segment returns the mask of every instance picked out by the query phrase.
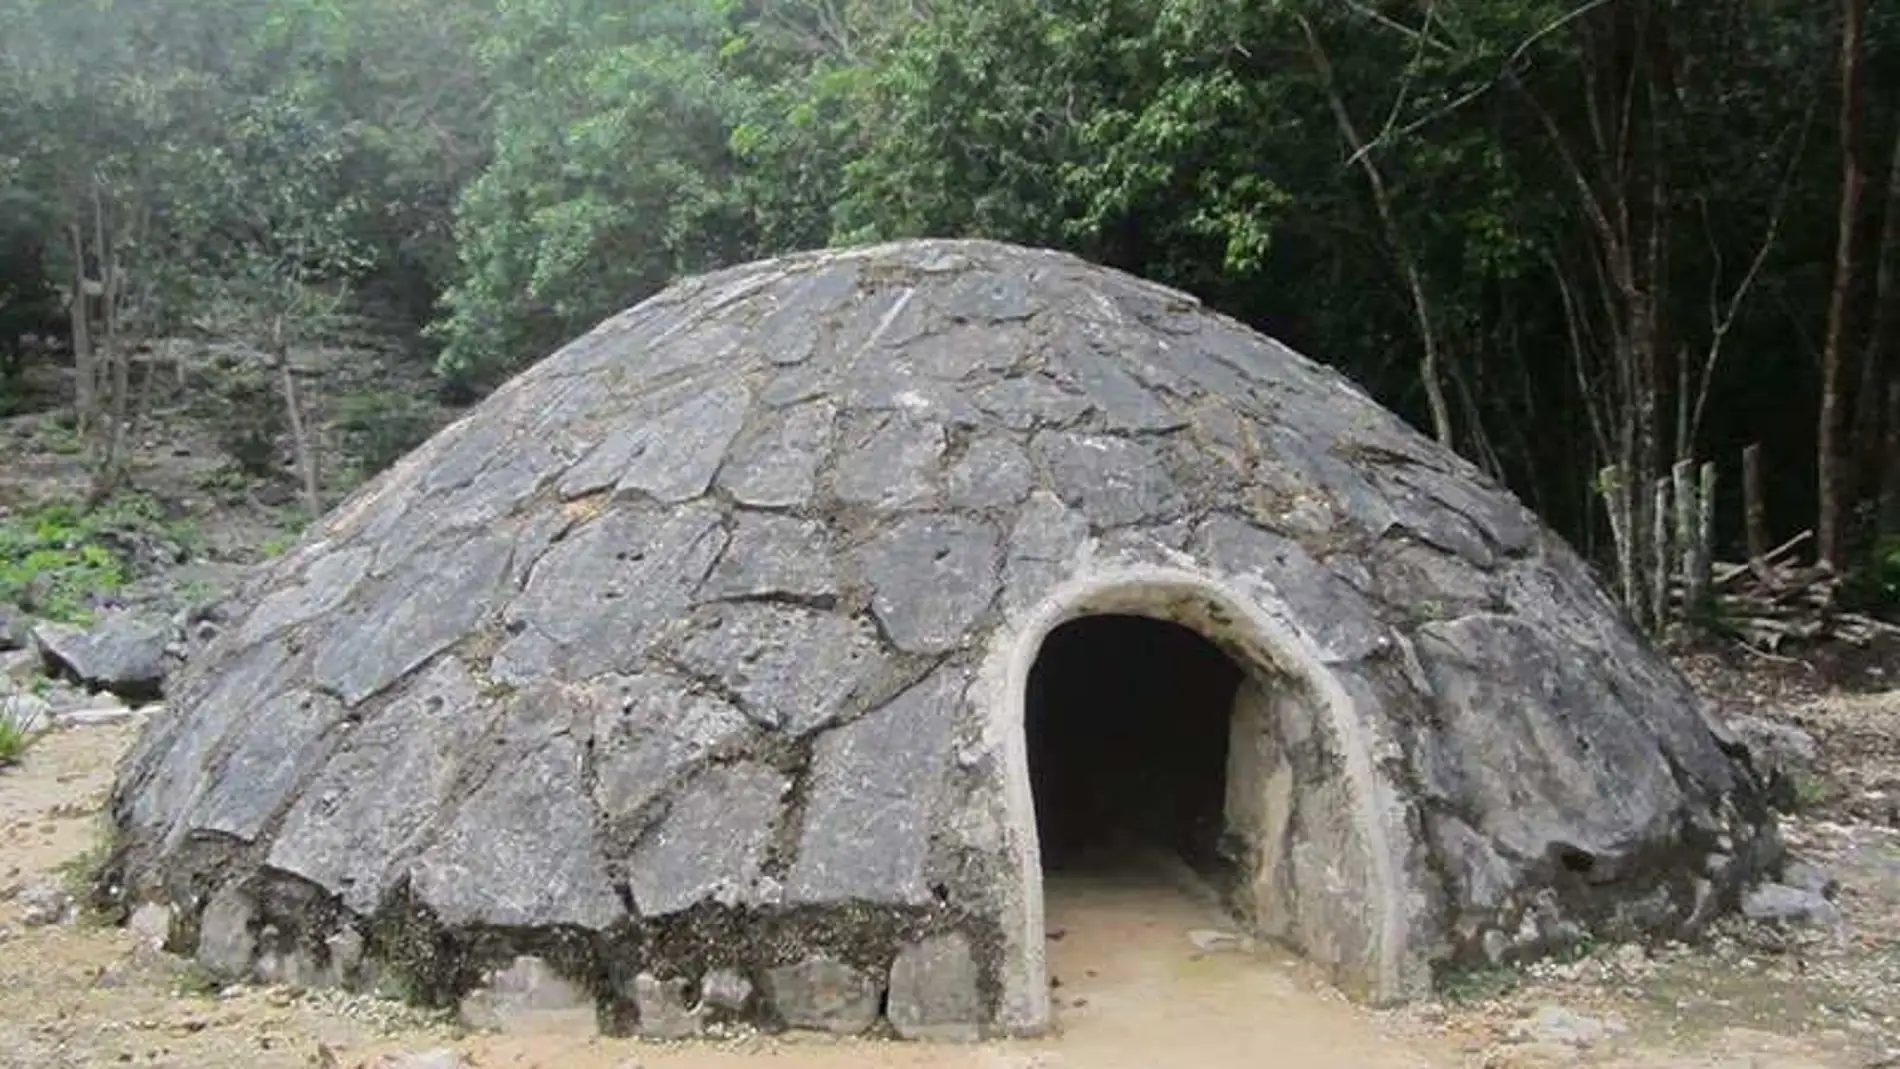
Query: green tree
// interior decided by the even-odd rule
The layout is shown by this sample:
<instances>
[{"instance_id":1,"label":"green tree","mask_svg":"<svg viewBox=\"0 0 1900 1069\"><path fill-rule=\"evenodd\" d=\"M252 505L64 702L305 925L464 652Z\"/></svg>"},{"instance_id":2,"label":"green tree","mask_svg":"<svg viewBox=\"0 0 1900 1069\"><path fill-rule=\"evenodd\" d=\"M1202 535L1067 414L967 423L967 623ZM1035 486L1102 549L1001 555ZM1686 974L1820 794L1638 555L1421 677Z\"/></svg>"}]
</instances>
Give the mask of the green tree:
<instances>
[{"instance_id":1,"label":"green tree","mask_svg":"<svg viewBox=\"0 0 1900 1069\"><path fill-rule=\"evenodd\" d=\"M729 144L738 107L736 82L721 75L720 54L736 29L737 7L722 0L675 0L632 7L598 0L541 0L506 6L484 53L490 75L502 89L497 102L494 160L466 192L457 218L463 273L446 295L441 366L449 376L487 384L529 362L603 316L660 288L678 275L727 263L758 248L734 190L738 165Z\"/></svg>"}]
</instances>

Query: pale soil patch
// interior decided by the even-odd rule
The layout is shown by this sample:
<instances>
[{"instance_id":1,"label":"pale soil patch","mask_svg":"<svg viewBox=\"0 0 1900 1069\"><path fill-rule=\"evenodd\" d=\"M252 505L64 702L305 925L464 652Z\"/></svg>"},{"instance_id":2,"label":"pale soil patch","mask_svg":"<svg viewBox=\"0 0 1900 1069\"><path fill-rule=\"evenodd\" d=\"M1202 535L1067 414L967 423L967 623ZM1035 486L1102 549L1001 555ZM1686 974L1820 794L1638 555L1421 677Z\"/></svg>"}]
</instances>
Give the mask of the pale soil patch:
<instances>
[{"instance_id":1,"label":"pale soil patch","mask_svg":"<svg viewBox=\"0 0 1900 1069\"><path fill-rule=\"evenodd\" d=\"M137 729L120 726L59 731L38 741L21 766L0 774L0 937L0 1067L126 1066L238 1069L374 1065L380 1055L450 1046L474 1066L573 1069L821 1069L1129 1069L1288 1066L1303 1069L1426 1069L1580 1064L1625 1069L1869 1069L1900 1044L1888 1015L1900 1009L1895 917L1900 917L1900 844L1873 828L1799 825L1794 833L1846 884L1841 899L1850 924L1844 940L1784 937L1780 951L1737 936L1640 965L1615 954L1542 971L1506 998L1485 1004L1376 1013L1350 1004L1318 982L1310 969L1275 950L1201 952L1187 933L1222 926L1218 912L1163 871L1069 876L1050 887L1051 958L1061 1033L1042 1041L958 1047L762 1036L675 1046L559 1036L468 1036L441 1018L373 998L263 990L195 994L197 973L174 958L139 950L130 933L85 925L22 929L12 896L90 849L115 764ZM1513 1039L1519 1017L1551 1003L1603 1020L1622 1018L1629 1030L1589 1049Z\"/></svg>"}]
</instances>

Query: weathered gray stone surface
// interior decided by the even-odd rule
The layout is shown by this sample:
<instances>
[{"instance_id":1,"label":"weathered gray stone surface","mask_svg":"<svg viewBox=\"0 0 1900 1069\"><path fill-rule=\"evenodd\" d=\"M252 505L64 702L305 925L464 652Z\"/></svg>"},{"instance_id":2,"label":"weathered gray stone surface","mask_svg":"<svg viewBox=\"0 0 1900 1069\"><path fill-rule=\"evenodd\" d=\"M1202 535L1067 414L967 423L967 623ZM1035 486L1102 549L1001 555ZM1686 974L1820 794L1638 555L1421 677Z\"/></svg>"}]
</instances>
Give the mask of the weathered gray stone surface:
<instances>
[{"instance_id":1,"label":"weathered gray stone surface","mask_svg":"<svg viewBox=\"0 0 1900 1069\"><path fill-rule=\"evenodd\" d=\"M257 952L256 932L252 929L256 919L256 904L249 894L234 886L227 885L212 896L204 908L199 921L200 933L196 954L197 961L213 974L228 979L241 979L248 976Z\"/></svg>"},{"instance_id":2,"label":"weathered gray stone surface","mask_svg":"<svg viewBox=\"0 0 1900 1069\"><path fill-rule=\"evenodd\" d=\"M729 1014L740 1014L749 1007L754 993L754 986L750 980L736 970L728 968L717 968L708 971L701 982L701 1004L711 1010Z\"/></svg>"},{"instance_id":3,"label":"weathered gray stone surface","mask_svg":"<svg viewBox=\"0 0 1900 1069\"><path fill-rule=\"evenodd\" d=\"M524 954L503 968L488 972L480 986L465 995L458 1006L461 1020L469 1028L510 1033L560 1033L586 1035L598 1031L595 999L580 985L563 976L544 959Z\"/></svg>"},{"instance_id":4,"label":"weathered gray stone surface","mask_svg":"<svg viewBox=\"0 0 1900 1069\"><path fill-rule=\"evenodd\" d=\"M1765 782L1769 799L1779 809L1790 813L1799 806L1804 785L1816 775L1820 754L1819 742L1810 733L1798 727L1759 717L1743 716L1729 719L1728 727L1747 749L1752 765Z\"/></svg>"},{"instance_id":5,"label":"weathered gray stone surface","mask_svg":"<svg viewBox=\"0 0 1900 1069\"><path fill-rule=\"evenodd\" d=\"M763 991L785 1024L793 1028L828 1032L840 1035L855 1035L868 1029L877 1019L884 986L877 976L829 957L818 956L799 963L767 970Z\"/></svg>"},{"instance_id":6,"label":"weathered gray stone surface","mask_svg":"<svg viewBox=\"0 0 1900 1069\"><path fill-rule=\"evenodd\" d=\"M878 535L862 554L859 568L873 589L872 605L887 634L899 650L914 653L941 653L962 645L970 629L989 607L997 588L999 534L991 524L950 514L926 514L903 518Z\"/></svg>"},{"instance_id":7,"label":"weathered gray stone surface","mask_svg":"<svg viewBox=\"0 0 1900 1069\"><path fill-rule=\"evenodd\" d=\"M145 619L129 613L109 613L90 630L54 623L40 624L33 629L34 642L46 663L72 676L79 682L123 695L142 697L158 694L167 675L166 652L172 633L164 621Z\"/></svg>"},{"instance_id":8,"label":"weathered gray stone surface","mask_svg":"<svg viewBox=\"0 0 1900 1069\"><path fill-rule=\"evenodd\" d=\"M983 1010L979 989L980 975L968 938L959 933L950 933L907 946L899 953L893 965L889 983L887 1016L896 1030L903 1038L969 1042L980 1038Z\"/></svg>"},{"instance_id":9,"label":"weathered gray stone surface","mask_svg":"<svg viewBox=\"0 0 1900 1069\"><path fill-rule=\"evenodd\" d=\"M704 1026L703 1018L690 999L691 983L684 977L661 979L643 971L634 978L633 995L638 1017L638 1034L651 1039L670 1040L684 1039L699 1034Z\"/></svg>"},{"instance_id":10,"label":"weathered gray stone surface","mask_svg":"<svg viewBox=\"0 0 1900 1069\"><path fill-rule=\"evenodd\" d=\"M720 751L737 745L754 730L746 715L718 696L696 688L687 678L657 670L629 678L611 677L618 683L594 700L595 783L593 796L603 815L615 823L637 816L692 771Z\"/></svg>"},{"instance_id":11,"label":"weathered gray stone surface","mask_svg":"<svg viewBox=\"0 0 1900 1069\"><path fill-rule=\"evenodd\" d=\"M1770 883L1751 890L1742 900L1743 913L1752 920L1790 926L1809 924L1832 925L1839 921L1839 910L1820 891Z\"/></svg>"},{"instance_id":12,"label":"weathered gray stone surface","mask_svg":"<svg viewBox=\"0 0 1900 1069\"><path fill-rule=\"evenodd\" d=\"M866 699L883 689L884 681L893 671L893 657L879 642L871 623L832 612L769 601L710 606L698 619L703 625L681 644L676 659L697 677L711 681L733 697L741 710L762 727L796 738L836 721L851 710L865 707Z\"/></svg>"},{"instance_id":13,"label":"weathered gray stone surface","mask_svg":"<svg viewBox=\"0 0 1900 1069\"><path fill-rule=\"evenodd\" d=\"M530 735L504 743L497 768L463 802L457 813L416 862L411 877L413 891L448 926L482 923L521 928L568 926L600 930L625 914L608 876L603 844L596 840L596 813L582 786L583 751L570 735L551 733L541 737Z\"/></svg>"},{"instance_id":14,"label":"weathered gray stone surface","mask_svg":"<svg viewBox=\"0 0 1900 1069\"><path fill-rule=\"evenodd\" d=\"M6 653L29 647L31 640L32 623L29 617L8 607L0 609L0 653Z\"/></svg>"},{"instance_id":15,"label":"weathered gray stone surface","mask_svg":"<svg viewBox=\"0 0 1900 1069\"><path fill-rule=\"evenodd\" d=\"M19 910L21 924L25 927L40 927L66 923L76 912L74 899L69 890L56 881L42 879L34 882L19 890L14 900Z\"/></svg>"},{"instance_id":16,"label":"weathered gray stone surface","mask_svg":"<svg viewBox=\"0 0 1900 1069\"><path fill-rule=\"evenodd\" d=\"M1760 779L1803 759L1798 741L1720 737L1679 675L1627 628L1581 561L1512 497L1325 368L1161 288L1060 255L982 242L922 242L788 257L685 281L609 321L519 377L363 489L252 580L225 627L166 682L167 708L146 726L112 799L127 895L172 909L200 957L243 972L257 961L328 963L343 932L394 932L368 948L357 977L389 964L453 978L554 946L602 971L608 1021L717 1009L849 1032L870 1027L887 981L899 1030L1033 1030L1047 1023L1047 980L1030 948L1029 796L1000 749L1019 715L1008 682L1049 621L1074 612L1137 612L1187 622L1236 653L1260 685L1259 742L1228 809L1251 837L1256 936L1284 939L1356 994L1385 999L1419 994L1438 962L1518 959L1597 933L1624 941L1675 934L1758 883L1774 852ZM100 683L155 680L153 646L128 630L109 641L52 632L39 645ZM762 988L750 1000L713 983L708 962Z\"/></svg>"},{"instance_id":17,"label":"weathered gray stone surface","mask_svg":"<svg viewBox=\"0 0 1900 1069\"><path fill-rule=\"evenodd\" d=\"M940 671L893 700L882 710L821 738L813 759L812 786L798 856L790 874L785 898L792 904L839 905L854 901L898 905L923 905L932 900L924 869L931 828L935 828L944 795L943 778L950 759L951 734L963 695L964 680L952 671Z\"/></svg>"},{"instance_id":18,"label":"weathered gray stone surface","mask_svg":"<svg viewBox=\"0 0 1900 1069\"><path fill-rule=\"evenodd\" d=\"M171 939L174 912L171 907L156 903L146 903L131 911L126 927L133 937L138 951L142 953L155 953L163 950Z\"/></svg>"},{"instance_id":19,"label":"weathered gray stone surface","mask_svg":"<svg viewBox=\"0 0 1900 1069\"><path fill-rule=\"evenodd\" d=\"M709 900L728 905L754 902L756 886L790 781L765 765L743 763L709 768L676 798L664 818L643 837L629 859L629 884L635 907L643 917L655 918L677 913Z\"/></svg>"}]
</instances>

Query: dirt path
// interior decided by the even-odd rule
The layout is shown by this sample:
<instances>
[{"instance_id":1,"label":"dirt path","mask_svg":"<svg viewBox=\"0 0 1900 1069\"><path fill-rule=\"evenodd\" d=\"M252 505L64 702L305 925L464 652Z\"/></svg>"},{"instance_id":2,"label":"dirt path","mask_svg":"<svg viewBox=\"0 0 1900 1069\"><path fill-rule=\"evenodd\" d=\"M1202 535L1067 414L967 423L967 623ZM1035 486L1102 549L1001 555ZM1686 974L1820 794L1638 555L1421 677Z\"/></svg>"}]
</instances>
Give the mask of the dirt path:
<instances>
[{"instance_id":1,"label":"dirt path","mask_svg":"<svg viewBox=\"0 0 1900 1069\"><path fill-rule=\"evenodd\" d=\"M194 987L194 969L141 946L131 933L76 924L23 927L24 904L65 864L88 851L115 763L137 729L123 726L60 731L40 739L21 765L0 775L0 1067L156 1066L198 1069L275 1069L374 1066L382 1056L449 1047L472 1066L592 1069L1144 1069L1177 1065L1208 1069L1279 1066L1307 1069L1425 1069L1586 1064L1632 1069L1865 1069L1879 1064L1885 1038L1842 1028L1797 1029L1759 1023L1694 1001L1694 971L1660 964L1641 985L1561 972L1502 1001L1448 1009L1435 1005L1379 1014L1350 1004L1277 950L1198 949L1188 933L1221 927L1220 912L1163 873L1071 876L1050 882L1051 958L1061 1033L1043 1041L959 1047L763 1036L676 1046L568 1036L469 1036L442 1020L369 997L249 989L210 994ZM1521 1021L1543 1007L1590 1022L1616 1022L1599 1042L1583 1044L1541 1034ZM1868 854L1878 864L1888 857L1885 840ZM1772 984L1748 997L1780 999Z\"/></svg>"}]
</instances>

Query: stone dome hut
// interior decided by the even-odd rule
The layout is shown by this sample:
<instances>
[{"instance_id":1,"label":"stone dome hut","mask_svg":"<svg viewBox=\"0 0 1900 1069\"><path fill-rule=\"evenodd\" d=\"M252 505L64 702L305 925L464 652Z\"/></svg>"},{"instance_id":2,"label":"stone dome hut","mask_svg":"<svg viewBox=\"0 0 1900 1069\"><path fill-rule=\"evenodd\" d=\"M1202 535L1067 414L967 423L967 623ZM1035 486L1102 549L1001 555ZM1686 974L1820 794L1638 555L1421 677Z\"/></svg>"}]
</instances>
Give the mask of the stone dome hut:
<instances>
[{"instance_id":1,"label":"stone dome hut","mask_svg":"<svg viewBox=\"0 0 1900 1069\"><path fill-rule=\"evenodd\" d=\"M1534 956L1582 939L1682 935L1728 906L1774 842L1752 771L1675 672L1628 628L1577 557L1509 494L1329 370L1175 292L1063 255L985 242L927 241L791 256L686 281L606 322L518 377L359 492L247 585L225 630L191 666L123 769L111 804L121 844L109 874L128 907L170 911L172 944L223 971L312 983L364 983L382 969L434 999L456 999L526 957L586 994L608 1029L680 1035L718 1011L776 1024L860 1031L882 1015L904 1036L1034 1034L1051 1024L1043 924L1043 870L1111 831L1172 849L1212 875L1251 930L1298 950L1358 998L1391 1002L1427 992L1439 966Z\"/></svg>"}]
</instances>

